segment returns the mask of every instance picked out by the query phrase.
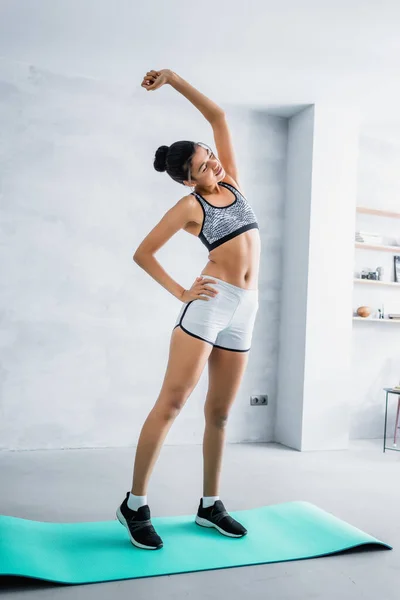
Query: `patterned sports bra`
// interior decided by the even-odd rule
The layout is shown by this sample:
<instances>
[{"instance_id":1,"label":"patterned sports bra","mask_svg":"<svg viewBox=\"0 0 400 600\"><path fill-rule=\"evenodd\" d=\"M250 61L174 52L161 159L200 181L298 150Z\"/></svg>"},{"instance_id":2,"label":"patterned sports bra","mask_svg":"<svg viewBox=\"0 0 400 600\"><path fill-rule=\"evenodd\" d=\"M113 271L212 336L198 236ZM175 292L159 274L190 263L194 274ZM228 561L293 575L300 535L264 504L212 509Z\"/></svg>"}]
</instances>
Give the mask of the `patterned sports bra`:
<instances>
[{"instance_id":1,"label":"patterned sports bra","mask_svg":"<svg viewBox=\"0 0 400 600\"><path fill-rule=\"evenodd\" d=\"M244 196L233 186L225 182L218 182L218 184L231 190L235 196L235 200L230 205L218 207L211 204L196 192L192 192L203 208L204 217L202 227L198 236L209 251L250 229L259 228L256 216L252 208L247 202Z\"/></svg>"}]
</instances>

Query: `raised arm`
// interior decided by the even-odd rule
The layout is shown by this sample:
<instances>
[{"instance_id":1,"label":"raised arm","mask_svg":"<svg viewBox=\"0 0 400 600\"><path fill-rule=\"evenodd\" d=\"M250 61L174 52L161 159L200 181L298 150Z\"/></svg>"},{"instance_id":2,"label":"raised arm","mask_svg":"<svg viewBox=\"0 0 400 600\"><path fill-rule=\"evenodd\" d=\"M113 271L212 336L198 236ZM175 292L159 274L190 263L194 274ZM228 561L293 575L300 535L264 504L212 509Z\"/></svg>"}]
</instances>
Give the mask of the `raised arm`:
<instances>
[{"instance_id":1,"label":"raised arm","mask_svg":"<svg viewBox=\"0 0 400 600\"><path fill-rule=\"evenodd\" d=\"M176 73L168 69L164 69L159 71L149 71L144 78L141 86L150 91L155 90L164 84L168 83L190 101L203 115L212 126L216 148L218 157L226 173L232 177L240 186L238 179L238 172L231 133L229 128L224 110L219 106L200 92Z\"/></svg>"}]
</instances>

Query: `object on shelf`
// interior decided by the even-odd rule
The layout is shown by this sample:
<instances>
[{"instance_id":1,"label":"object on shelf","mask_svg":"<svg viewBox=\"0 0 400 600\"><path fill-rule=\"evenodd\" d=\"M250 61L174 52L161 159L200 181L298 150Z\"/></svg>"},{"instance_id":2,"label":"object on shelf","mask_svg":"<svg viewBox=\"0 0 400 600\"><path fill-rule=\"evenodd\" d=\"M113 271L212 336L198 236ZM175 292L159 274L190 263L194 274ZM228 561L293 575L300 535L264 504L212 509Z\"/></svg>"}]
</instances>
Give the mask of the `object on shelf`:
<instances>
[{"instance_id":1,"label":"object on shelf","mask_svg":"<svg viewBox=\"0 0 400 600\"><path fill-rule=\"evenodd\" d=\"M377 271L373 271L370 269L363 269L361 273L361 279L378 280L379 280L379 274Z\"/></svg>"},{"instance_id":2,"label":"object on shelf","mask_svg":"<svg viewBox=\"0 0 400 600\"><path fill-rule=\"evenodd\" d=\"M394 281L396 282L400 282L400 255L395 255L394 258Z\"/></svg>"},{"instance_id":3,"label":"object on shelf","mask_svg":"<svg viewBox=\"0 0 400 600\"><path fill-rule=\"evenodd\" d=\"M378 266L380 267L377 267L376 271L378 275L378 279L379 281L383 281L384 268L382 266Z\"/></svg>"},{"instance_id":4,"label":"object on shelf","mask_svg":"<svg viewBox=\"0 0 400 600\"><path fill-rule=\"evenodd\" d=\"M370 316L372 311L371 312L371 308L367 306L361 306L356 311L358 316L365 318Z\"/></svg>"},{"instance_id":5,"label":"object on shelf","mask_svg":"<svg viewBox=\"0 0 400 600\"><path fill-rule=\"evenodd\" d=\"M383 304L381 309L378 309L378 319L382 319L386 318L384 316L384 307Z\"/></svg>"},{"instance_id":6,"label":"object on shelf","mask_svg":"<svg viewBox=\"0 0 400 600\"><path fill-rule=\"evenodd\" d=\"M382 245L383 243L383 239L382 235L361 231L356 231L355 234L355 239L357 242L376 245Z\"/></svg>"},{"instance_id":7,"label":"object on shelf","mask_svg":"<svg viewBox=\"0 0 400 600\"><path fill-rule=\"evenodd\" d=\"M388 315L388 319L396 320L400 320L400 314L396 313L389 313Z\"/></svg>"}]
</instances>

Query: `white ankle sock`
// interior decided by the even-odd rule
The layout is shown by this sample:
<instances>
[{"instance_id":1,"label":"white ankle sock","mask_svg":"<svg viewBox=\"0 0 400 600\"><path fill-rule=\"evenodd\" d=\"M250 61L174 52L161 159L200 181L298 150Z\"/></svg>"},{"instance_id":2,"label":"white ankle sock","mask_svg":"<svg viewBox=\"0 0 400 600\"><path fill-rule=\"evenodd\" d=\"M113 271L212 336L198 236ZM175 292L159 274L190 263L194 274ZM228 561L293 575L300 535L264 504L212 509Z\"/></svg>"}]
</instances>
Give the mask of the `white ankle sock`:
<instances>
[{"instance_id":1,"label":"white ankle sock","mask_svg":"<svg viewBox=\"0 0 400 600\"><path fill-rule=\"evenodd\" d=\"M130 492L127 503L129 508L136 511L142 506L146 505L147 503L147 495L142 496L138 496L134 495Z\"/></svg>"},{"instance_id":2,"label":"white ankle sock","mask_svg":"<svg viewBox=\"0 0 400 600\"><path fill-rule=\"evenodd\" d=\"M208 497L204 497L203 495L203 507L206 508L211 507L217 499L218 500L219 500L219 496Z\"/></svg>"}]
</instances>

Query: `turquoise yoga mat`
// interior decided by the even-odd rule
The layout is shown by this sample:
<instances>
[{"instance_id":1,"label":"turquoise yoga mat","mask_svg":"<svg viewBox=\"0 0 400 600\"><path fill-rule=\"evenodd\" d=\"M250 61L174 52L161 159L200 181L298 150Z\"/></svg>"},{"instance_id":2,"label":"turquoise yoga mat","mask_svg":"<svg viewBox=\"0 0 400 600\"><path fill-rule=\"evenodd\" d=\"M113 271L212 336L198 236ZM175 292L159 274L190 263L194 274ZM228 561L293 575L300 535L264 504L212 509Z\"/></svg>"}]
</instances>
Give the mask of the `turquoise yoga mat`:
<instances>
[{"instance_id":1,"label":"turquoise yoga mat","mask_svg":"<svg viewBox=\"0 0 400 600\"><path fill-rule=\"evenodd\" d=\"M246 527L248 534L241 538L227 538L214 529L203 528L194 522L194 516L152 517L152 523L163 540L165 546L158 550L142 550L132 545L127 531L117 520L97 522L57 523L35 521L9 516L0 516L0 576L12 575L70 584L78 584L199 571L319 557L366 545L393 549L381 541L307 502L298 501L229 513Z\"/></svg>"}]
</instances>

